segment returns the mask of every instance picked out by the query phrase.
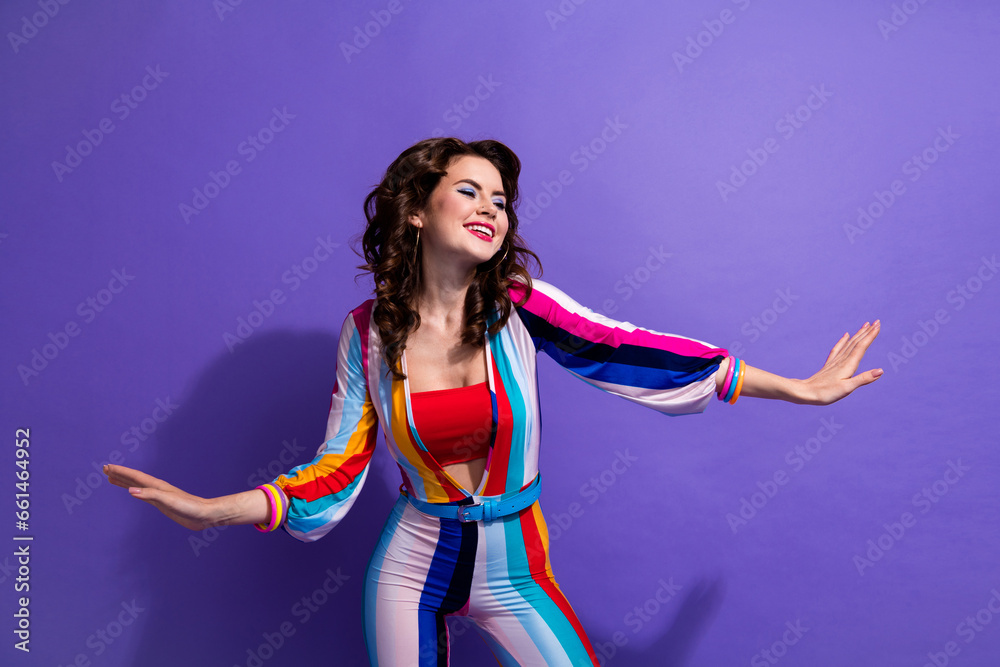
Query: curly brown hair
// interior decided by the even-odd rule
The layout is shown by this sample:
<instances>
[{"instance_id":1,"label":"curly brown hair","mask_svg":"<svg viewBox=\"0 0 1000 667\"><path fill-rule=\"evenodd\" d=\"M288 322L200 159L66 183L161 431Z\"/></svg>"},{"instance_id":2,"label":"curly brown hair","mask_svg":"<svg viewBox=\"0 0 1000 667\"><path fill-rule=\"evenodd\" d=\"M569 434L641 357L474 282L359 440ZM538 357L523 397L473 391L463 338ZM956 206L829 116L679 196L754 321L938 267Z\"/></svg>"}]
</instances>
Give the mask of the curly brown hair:
<instances>
[{"instance_id":1,"label":"curly brown hair","mask_svg":"<svg viewBox=\"0 0 1000 667\"><path fill-rule=\"evenodd\" d=\"M408 335L420 325L420 315L411 305L420 288L422 254L417 251L416 229L407 222L409 216L423 209L440 180L454 160L466 155L479 156L488 160L499 170L506 199L509 228L500 250L494 257L480 265L464 299L465 321L461 336L461 344L484 345L484 332L495 334L505 326L513 307L521 305L531 291L531 277L526 268L528 257L534 261L541 277L542 266L538 256L528 248L518 233L517 205L520 160L510 148L495 140L466 142L452 137L423 139L401 153L387 169L381 181L365 198L364 209L367 225L362 238L364 264L356 267L373 275L376 301L373 315L383 346L383 357L395 379L405 379L399 364ZM515 278L527 286L523 299L513 303L507 290ZM491 327L487 327L487 318L495 306L500 315Z\"/></svg>"}]
</instances>

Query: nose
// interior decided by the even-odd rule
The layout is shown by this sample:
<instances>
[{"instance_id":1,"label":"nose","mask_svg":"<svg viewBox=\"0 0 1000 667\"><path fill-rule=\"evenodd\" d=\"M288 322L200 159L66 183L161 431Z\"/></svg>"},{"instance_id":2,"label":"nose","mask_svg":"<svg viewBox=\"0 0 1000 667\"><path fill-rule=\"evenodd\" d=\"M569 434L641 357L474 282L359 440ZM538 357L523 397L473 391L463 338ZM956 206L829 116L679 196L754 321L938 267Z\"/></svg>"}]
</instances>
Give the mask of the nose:
<instances>
[{"instance_id":1,"label":"nose","mask_svg":"<svg viewBox=\"0 0 1000 667\"><path fill-rule=\"evenodd\" d=\"M487 215L494 216L497 214L498 210L497 206L490 200L486 200L480 207L480 211Z\"/></svg>"}]
</instances>

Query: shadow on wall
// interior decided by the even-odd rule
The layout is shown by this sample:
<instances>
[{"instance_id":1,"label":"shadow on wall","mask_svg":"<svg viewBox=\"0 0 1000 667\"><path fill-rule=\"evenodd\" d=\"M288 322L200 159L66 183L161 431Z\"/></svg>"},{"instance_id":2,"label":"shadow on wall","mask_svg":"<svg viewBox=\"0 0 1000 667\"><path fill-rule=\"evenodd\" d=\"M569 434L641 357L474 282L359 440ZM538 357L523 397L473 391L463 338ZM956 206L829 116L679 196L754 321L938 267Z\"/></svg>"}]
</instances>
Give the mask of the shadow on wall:
<instances>
[{"instance_id":1,"label":"shadow on wall","mask_svg":"<svg viewBox=\"0 0 1000 667\"><path fill-rule=\"evenodd\" d=\"M590 637L602 665L626 667L681 667L687 663L699 640L720 608L724 593L724 581L720 578L705 578L697 581L684 596L672 623L667 630L645 649L638 649L628 645L628 637L620 639L621 647L610 638Z\"/></svg>"},{"instance_id":2,"label":"shadow on wall","mask_svg":"<svg viewBox=\"0 0 1000 667\"><path fill-rule=\"evenodd\" d=\"M311 664L368 665L361 624L364 570L398 491L399 473L381 441L361 495L347 517L323 539L307 545L281 530L264 535L248 525L194 532L179 526L150 506L132 537L126 575L142 576L151 602L133 663L150 667L186 664L261 667L268 665ZM336 369L337 337L326 333L281 332L258 335L217 359L201 375L172 417L156 434L158 458L144 470L196 495L210 497L242 492L312 459L323 441Z\"/></svg>"},{"instance_id":3,"label":"shadow on wall","mask_svg":"<svg viewBox=\"0 0 1000 667\"><path fill-rule=\"evenodd\" d=\"M365 486L351 511L335 529L316 543L302 543L281 531L263 535L250 526L233 526L194 532L177 525L150 506L133 533L122 576L142 579L150 602L132 663L149 667L216 664L249 667L301 664L369 665L362 630L363 580L366 566L397 495L401 477L383 442L378 443ZM336 369L337 337L326 333L262 333L211 363L156 435L158 457L143 470L198 496L211 497L244 491L312 459L323 441ZM622 646L611 656L598 650L605 665L682 665L718 605L719 585L714 582L696 587L685 597L672 628L641 653ZM495 658L476 631L453 634L452 663L456 665L495 664Z\"/></svg>"}]
</instances>

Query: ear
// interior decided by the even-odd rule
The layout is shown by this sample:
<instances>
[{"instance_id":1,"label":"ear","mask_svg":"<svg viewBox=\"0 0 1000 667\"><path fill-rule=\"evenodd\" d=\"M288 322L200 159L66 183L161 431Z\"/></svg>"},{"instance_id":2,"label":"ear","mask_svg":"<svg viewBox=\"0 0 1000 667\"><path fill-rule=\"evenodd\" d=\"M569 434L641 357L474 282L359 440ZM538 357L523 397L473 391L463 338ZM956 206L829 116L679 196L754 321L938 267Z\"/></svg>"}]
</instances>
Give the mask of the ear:
<instances>
[{"instance_id":1,"label":"ear","mask_svg":"<svg viewBox=\"0 0 1000 667\"><path fill-rule=\"evenodd\" d=\"M408 216L407 220L408 224L418 228L422 227L424 224L422 217L422 213L418 212L416 213L412 213Z\"/></svg>"}]
</instances>

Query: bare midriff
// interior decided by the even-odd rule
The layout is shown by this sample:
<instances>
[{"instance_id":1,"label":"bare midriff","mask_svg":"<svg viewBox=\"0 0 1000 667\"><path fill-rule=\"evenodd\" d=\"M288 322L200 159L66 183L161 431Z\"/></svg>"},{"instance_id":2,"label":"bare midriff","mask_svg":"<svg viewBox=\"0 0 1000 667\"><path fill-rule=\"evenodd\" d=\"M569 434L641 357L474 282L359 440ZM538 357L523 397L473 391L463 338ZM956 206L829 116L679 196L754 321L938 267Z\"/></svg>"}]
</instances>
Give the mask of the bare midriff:
<instances>
[{"instance_id":1,"label":"bare midriff","mask_svg":"<svg viewBox=\"0 0 1000 667\"><path fill-rule=\"evenodd\" d=\"M451 464L442 467L450 475L464 488L472 493L476 491L481 483L484 472L487 458L485 457L469 460L469 461Z\"/></svg>"}]
</instances>

